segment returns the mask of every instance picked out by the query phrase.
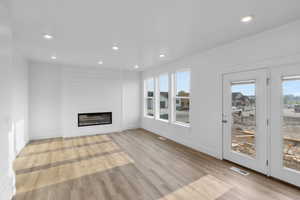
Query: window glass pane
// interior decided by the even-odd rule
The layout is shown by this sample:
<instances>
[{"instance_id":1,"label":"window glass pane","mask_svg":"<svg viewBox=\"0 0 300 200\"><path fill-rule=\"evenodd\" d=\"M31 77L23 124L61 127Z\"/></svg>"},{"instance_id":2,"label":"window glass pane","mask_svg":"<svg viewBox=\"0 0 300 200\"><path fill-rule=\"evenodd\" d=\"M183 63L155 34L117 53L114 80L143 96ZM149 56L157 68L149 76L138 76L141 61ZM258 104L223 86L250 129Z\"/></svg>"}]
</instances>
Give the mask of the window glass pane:
<instances>
[{"instance_id":1,"label":"window glass pane","mask_svg":"<svg viewBox=\"0 0 300 200\"><path fill-rule=\"evenodd\" d=\"M159 115L160 119L163 119L168 120L169 118L168 114L168 110L169 106L168 107L169 97L169 92L168 94L169 88L169 78L167 74L165 75L161 75L159 78L159 88L160 100L159 109L160 107Z\"/></svg>"},{"instance_id":2,"label":"window glass pane","mask_svg":"<svg viewBox=\"0 0 300 200\"><path fill-rule=\"evenodd\" d=\"M175 114L176 122L187 123L189 123L189 117L190 103L190 99L188 98L176 98L176 110Z\"/></svg>"},{"instance_id":3,"label":"window glass pane","mask_svg":"<svg viewBox=\"0 0 300 200\"><path fill-rule=\"evenodd\" d=\"M236 83L232 83L231 87L232 95L232 115L231 146L232 150L241 153L248 155L255 158L256 152L255 145L256 123L256 96L255 87L256 89L255 81L246 81L248 82Z\"/></svg>"},{"instance_id":4,"label":"window glass pane","mask_svg":"<svg viewBox=\"0 0 300 200\"><path fill-rule=\"evenodd\" d=\"M147 94L145 94L149 97L153 97L154 95L154 79L152 78L150 79L148 79L146 83L146 86Z\"/></svg>"},{"instance_id":5,"label":"window glass pane","mask_svg":"<svg viewBox=\"0 0 300 200\"><path fill-rule=\"evenodd\" d=\"M153 98L147 98L146 101L147 111L146 112L148 113L145 113L149 116L154 116L154 103Z\"/></svg>"},{"instance_id":6,"label":"window glass pane","mask_svg":"<svg viewBox=\"0 0 300 200\"><path fill-rule=\"evenodd\" d=\"M154 116L154 79L152 78L146 80L146 88L145 86L146 92L146 100L145 98L146 113L144 113L148 116Z\"/></svg>"},{"instance_id":7,"label":"window glass pane","mask_svg":"<svg viewBox=\"0 0 300 200\"><path fill-rule=\"evenodd\" d=\"M282 99L283 97L282 125L281 130L283 141L283 166L289 168L294 169L300 171L300 77L285 77L282 82L282 90L283 94Z\"/></svg>"},{"instance_id":8,"label":"window glass pane","mask_svg":"<svg viewBox=\"0 0 300 200\"><path fill-rule=\"evenodd\" d=\"M190 72L188 71L185 71L181 72L176 72L176 95L179 96L187 97L190 96Z\"/></svg>"}]
</instances>

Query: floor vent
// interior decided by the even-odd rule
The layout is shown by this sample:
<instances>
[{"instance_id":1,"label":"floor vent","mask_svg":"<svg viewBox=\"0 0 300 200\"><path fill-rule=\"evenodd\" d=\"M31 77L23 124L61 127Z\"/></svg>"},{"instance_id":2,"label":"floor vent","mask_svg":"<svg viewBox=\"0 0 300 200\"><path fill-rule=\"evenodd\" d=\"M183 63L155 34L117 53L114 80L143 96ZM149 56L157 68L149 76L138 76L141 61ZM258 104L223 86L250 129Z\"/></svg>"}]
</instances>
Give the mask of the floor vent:
<instances>
[{"instance_id":1,"label":"floor vent","mask_svg":"<svg viewBox=\"0 0 300 200\"><path fill-rule=\"evenodd\" d=\"M163 137L158 137L159 140L166 141L167 139Z\"/></svg>"},{"instance_id":2,"label":"floor vent","mask_svg":"<svg viewBox=\"0 0 300 200\"><path fill-rule=\"evenodd\" d=\"M231 170L236 172L242 175L246 176L250 174L250 173L246 171L236 167L230 167Z\"/></svg>"}]
</instances>

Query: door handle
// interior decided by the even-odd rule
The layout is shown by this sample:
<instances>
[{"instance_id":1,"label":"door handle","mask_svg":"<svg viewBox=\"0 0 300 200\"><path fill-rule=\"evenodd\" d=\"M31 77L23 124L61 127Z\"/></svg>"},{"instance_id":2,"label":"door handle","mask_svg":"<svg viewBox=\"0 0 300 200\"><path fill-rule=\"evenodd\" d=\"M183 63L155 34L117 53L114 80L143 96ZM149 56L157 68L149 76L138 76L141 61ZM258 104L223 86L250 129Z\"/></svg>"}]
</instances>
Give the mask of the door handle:
<instances>
[{"instance_id":1,"label":"door handle","mask_svg":"<svg viewBox=\"0 0 300 200\"><path fill-rule=\"evenodd\" d=\"M222 123L227 123L229 121L226 120L222 120Z\"/></svg>"}]
</instances>

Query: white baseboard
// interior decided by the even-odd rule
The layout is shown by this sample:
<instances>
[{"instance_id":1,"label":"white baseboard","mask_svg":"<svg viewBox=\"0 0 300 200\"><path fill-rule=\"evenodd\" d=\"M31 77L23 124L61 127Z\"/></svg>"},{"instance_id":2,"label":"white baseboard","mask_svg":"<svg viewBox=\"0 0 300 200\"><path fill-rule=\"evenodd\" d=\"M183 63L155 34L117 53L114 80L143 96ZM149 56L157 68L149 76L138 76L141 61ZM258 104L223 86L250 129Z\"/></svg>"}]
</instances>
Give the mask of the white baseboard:
<instances>
[{"instance_id":1,"label":"white baseboard","mask_svg":"<svg viewBox=\"0 0 300 200\"><path fill-rule=\"evenodd\" d=\"M139 124L130 124L122 127L122 131L133 129L137 129L141 127L140 126Z\"/></svg>"},{"instance_id":2,"label":"white baseboard","mask_svg":"<svg viewBox=\"0 0 300 200\"><path fill-rule=\"evenodd\" d=\"M212 149L204 146L196 145L198 146L194 145L185 143L182 143L182 144L191 148L195 150L203 153L209 155L218 159L222 159L222 155L221 157L220 153L216 152L215 149Z\"/></svg>"},{"instance_id":3,"label":"white baseboard","mask_svg":"<svg viewBox=\"0 0 300 200\"><path fill-rule=\"evenodd\" d=\"M30 137L30 141L35 140L49 139L54 138L62 137L62 135L58 134L57 135L53 135L39 136L34 136Z\"/></svg>"},{"instance_id":4,"label":"white baseboard","mask_svg":"<svg viewBox=\"0 0 300 200\"><path fill-rule=\"evenodd\" d=\"M87 136L102 135L110 134L114 132L120 132L118 131L113 131L111 132L99 132L91 133L81 134L67 135L62 137L65 138L69 138L78 137Z\"/></svg>"},{"instance_id":5,"label":"white baseboard","mask_svg":"<svg viewBox=\"0 0 300 200\"><path fill-rule=\"evenodd\" d=\"M140 128L140 126L135 124L136 125L133 125L127 126L122 129L120 128L116 128L112 130L102 131L92 130L94 131L87 131L84 134L79 132L71 134L71 135L60 135L44 136L35 136L30 138L30 140L36 140L49 139L62 137L63 138L75 137L86 136L90 136L98 134L109 134L117 132L120 132L131 129L135 129Z\"/></svg>"}]
</instances>

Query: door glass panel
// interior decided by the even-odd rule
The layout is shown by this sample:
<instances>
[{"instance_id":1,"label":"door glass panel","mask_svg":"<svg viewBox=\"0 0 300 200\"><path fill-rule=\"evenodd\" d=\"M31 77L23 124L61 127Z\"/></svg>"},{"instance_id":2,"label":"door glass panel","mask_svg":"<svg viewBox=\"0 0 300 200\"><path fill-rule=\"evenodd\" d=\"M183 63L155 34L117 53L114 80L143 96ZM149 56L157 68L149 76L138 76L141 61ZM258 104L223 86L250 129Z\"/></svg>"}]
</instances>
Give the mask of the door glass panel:
<instances>
[{"instance_id":1,"label":"door glass panel","mask_svg":"<svg viewBox=\"0 0 300 200\"><path fill-rule=\"evenodd\" d=\"M249 80L251 81L233 82L231 83L232 101L232 107L231 142L231 149L236 152L242 153L255 158L256 152L255 145L256 123L256 86L254 80Z\"/></svg>"},{"instance_id":2,"label":"door glass panel","mask_svg":"<svg viewBox=\"0 0 300 200\"><path fill-rule=\"evenodd\" d=\"M297 77L293 76L288 77L284 77L282 81L282 95L283 100L282 113L282 123L281 132L283 140L283 166L289 168L294 169L300 171L300 76Z\"/></svg>"}]
</instances>

